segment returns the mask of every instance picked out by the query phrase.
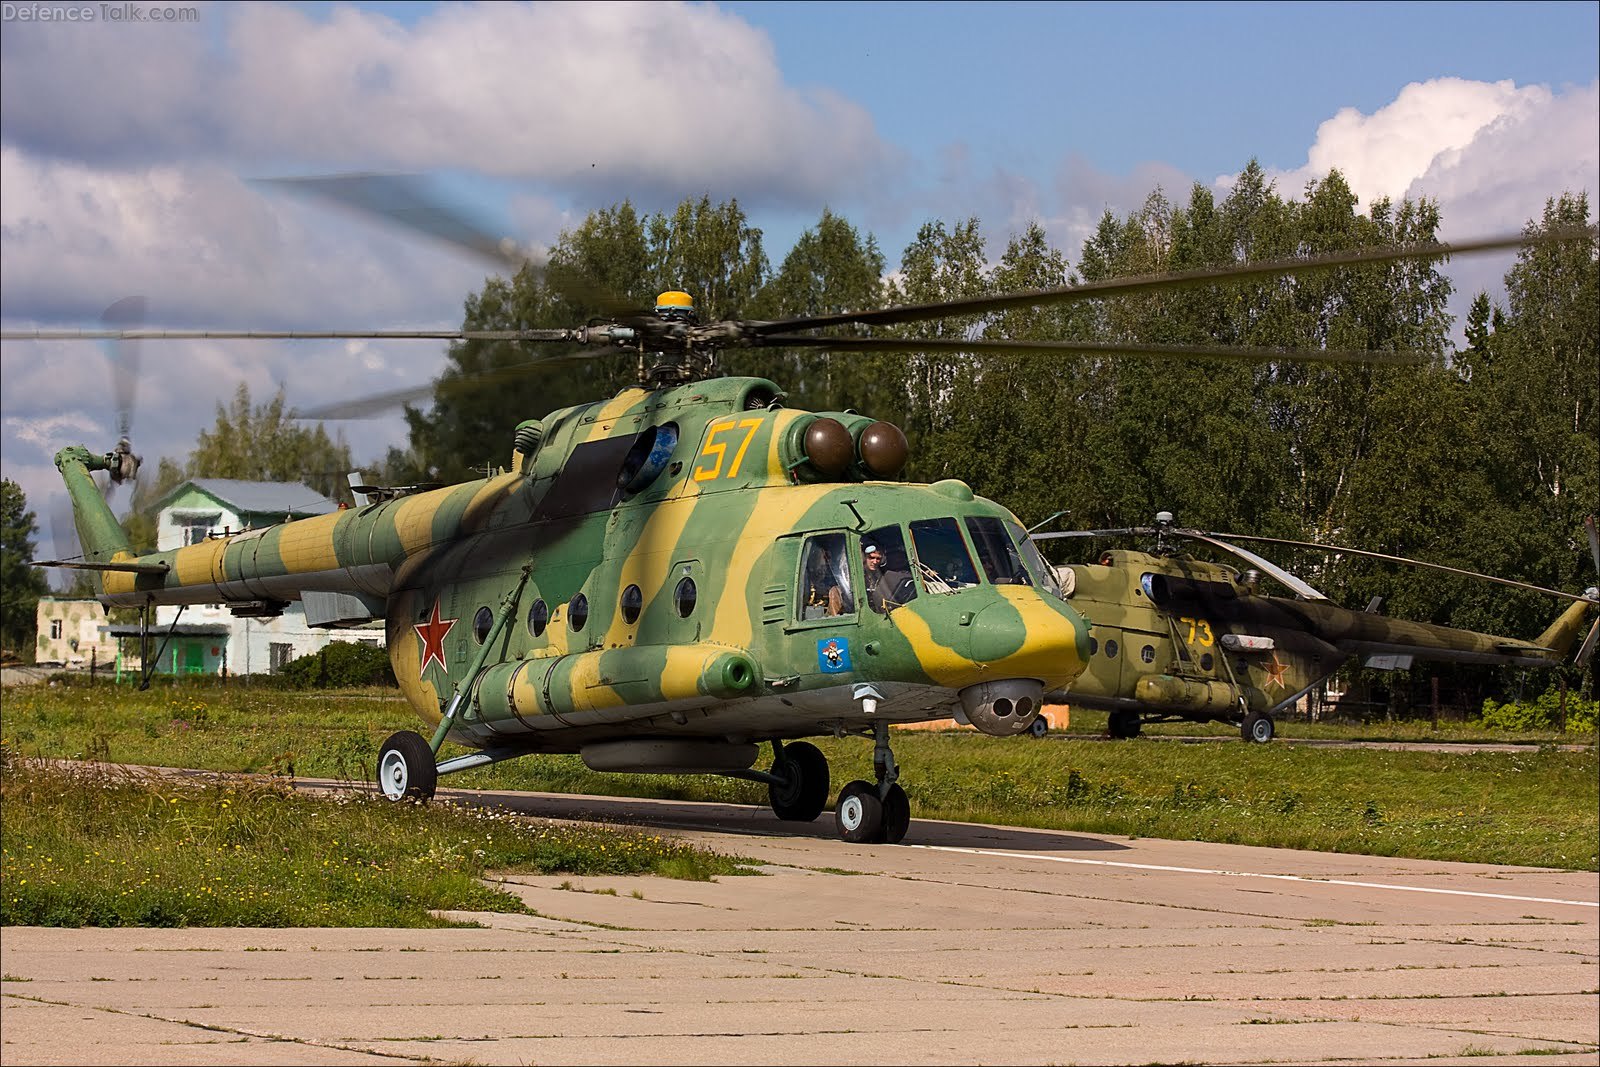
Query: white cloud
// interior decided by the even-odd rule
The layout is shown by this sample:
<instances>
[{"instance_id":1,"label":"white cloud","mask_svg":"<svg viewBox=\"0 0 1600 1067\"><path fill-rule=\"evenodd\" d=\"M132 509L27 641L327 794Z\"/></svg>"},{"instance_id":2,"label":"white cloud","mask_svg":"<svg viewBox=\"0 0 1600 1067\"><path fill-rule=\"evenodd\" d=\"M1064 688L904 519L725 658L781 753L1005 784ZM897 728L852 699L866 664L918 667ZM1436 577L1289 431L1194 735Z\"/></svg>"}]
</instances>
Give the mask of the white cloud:
<instances>
[{"instance_id":1,"label":"white cloud","mask_svg":"<svg viewBox=\"0 0 1600 1067\"><path fill-rule=\"evenodd\" d=\"M1450 77L1406 84L1393 101L1369 115L1348 107L1321 124L1304 167L1278 175L1280 190L1297 197L1307 182L1324 176L1337 167L1365 205L1383 197L1398 200L1416 178L1426 172L1440 155L1467 147L1482 129L1498 121L1522 117L1547 107L1553 95L1543 86L1516 87L1510 80L1488 83Z\"/></svg>"},{"instance_id":2,"label":"white cloud","mask_svg":"<svg viewBox=\"0 0 1600 1067\"><path fill-rule=\"evenodd\" d=\"M87 320L134 287L148 298L152 325L252 326L266 330L338 322L340 326L434 324L459 319L459 294L482 284L483 266L433 244L390 234L318 206L266 192L215 166L164 165L110 168L39 158L9 145L0 148L0 181L7 193L0 205L0 235L6 266L0 285L7 315Z\"/></svg>"},{"instance_id":3,"label":"white cloud","mask_svg":"<svg viewBox=\"0 0 1600 1067\"><path fill-rule=\"evenodd\" d=\"M1299 198L1306 184L1338 168L1366 208L1379 198L1434 198L1440 205L1442 238L1448 241L1510 235L1541 215L1546 200L1566 192L1588 192L1592 206L1600 189L1600 82L1554 90L1545 86L1444 78L1406 85L1392 102L1369 115L1347 108L1320 125L1304 166L1291 171L1268 170L1282 195ZM1466 304L1480 290L1497 296L1514 254L1459 257L1445 269L1456 285L1450 309L1456 317L1458 342ZM1230 188L1234 175L1224 175L1215 184Z\"/></svg>"},{"instance_id":4,"label":"white cloud","mask_svg":"<svg viewBox=\"0 0 1600 1067\"><path fill-rule=\"evenodd\" d=\"M645 210L699 193L814 206L862 189L888 156L866 110L825 90L799 90L784 83L770 40L738 18L705 4L448 4L406 26L375 12L337 6L323 19L284 5L206 6L200 23L143 35L110 23L45 27L11 24L0 42L0 182L6 193L0 204L0 299L7 328L95 324L102 308L135 291L149 298L149 327L294 329L443 328L460 324L462 295L481 288L487 268L439 245L252 185L240 176L359 169L435 170L538 179L542 188L513 190L507 209L519 240L546 245L593 206L629 196ZM242 381L260 401L282 384L300 407L427 382L443 367L443 343L145 343L144 393L132 435L142 455L182 457ZM115 425L107 351L95 343L6 342L4 351L7 464L34 463L55 483L48 453L70 440L108 448L95 426L38 422L65 411L81 411L101 429ZM398 418L347 427L358 460L405 437Z\"/></svg>"},{"instance_id":5,"label":"white cloud","mask_svg":"<svg viewBox=\"0 0 1600 1067\"><path fill-rule=\"evenodd\" d=\"M65 437L87 434L102 435L108 431L100 423L81 412L68 412L39 418L28 418L7 416L4 420L5 429L20 440L45 448L60 447L57 443Z\"/></svg>"},{"instance_id":6,"label":"white cloud","mask_svg":"<svg viewBox=\"0 0 1600 1067\"><path fill-rule=\"evenodd\" d=\"M1407 197L1433 196L1446 205L1445 222L1456 236L1487 232L1510 232L1541 215L1545 201L1564 192L1588 191L1592 200L1600 188L1600 81L1556 94L1543 92L1532 106L1511 108L1480 128L1466 144L1437 153L1403 190Z\"/></svg>"},{"instance_id":7,"label":"white cloud","mask_svg":"<svg viewBox=\"0 0 1600 1067\"><path fill-rule=\"evenodd\" d=\"M1536 106L1512 109L1482 127L1466 145L1439 153L1404 191L1409 198L1437 198L1442 208L1441 232L1446 241L1515 233L1542 215L1546 201L1567 192L1586 192L1593 212L1600 189L1600 81L1546 96ZM1464 327L1464 306L1477 292L1488 292L1499 300L1505 274L1516 258L1513 253L1460 258L1449 269L1456 284L1455 310L1458 335Z\"/></svg>"},{"instance_id":8,"label":"white cloud","mask_svg":"<svg viewBox=\"0 0 1600 1067\"><path fill-rule=\"evenodd\" d=\"M671 3L519 4L444 5L408 26L374 12L339 6L323 19L274 3L230 6L205 13L223 32L201 25L152 36L138 62L127 62L127 28L102 23L60 28L8 26L0 108L8 139L43 153L83 159L157 159L200 154L238 166L271 166L287 158L309 168L458 169L596 188L693 192L759 188L773 199L816 203L849 184L861 189L888 157L866 110L827 90L800 90L785 84L766 34L714 6Z\"/></svg>"},{"instance_id":9,"label":"white cloud","mask_svg":"<svg viewBox=\"0 0 1600 1067\"><path fill-rule=\"evenodd\" d=\"M1446 234L1461 237L1512 232L1541 212L1544 200L1565 190L1596 192L1600 167L1600 82L1554 91L1545 86L1442 78L1406 85L1391 103L1368 115L1348 107L1320 125L1305 165L1290 171L1267 169L1283 196L1300 197L1306 184L1338 169L1365 207L1381 198L1428 197L1439 199ZM1231 187L1234 175L1217 178L1219 188Z\"/></svg>"}]
</instances>

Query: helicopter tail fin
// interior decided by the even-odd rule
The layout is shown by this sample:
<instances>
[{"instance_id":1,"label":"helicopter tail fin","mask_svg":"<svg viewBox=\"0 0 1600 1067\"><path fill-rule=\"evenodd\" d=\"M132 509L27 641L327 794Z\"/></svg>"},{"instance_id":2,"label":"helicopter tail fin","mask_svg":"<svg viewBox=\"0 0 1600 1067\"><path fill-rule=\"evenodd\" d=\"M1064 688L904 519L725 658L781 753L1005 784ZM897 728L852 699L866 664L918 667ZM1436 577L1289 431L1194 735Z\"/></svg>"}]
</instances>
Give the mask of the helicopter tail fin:
<instances>
[{"instance_id":1,"label":"helicopter tail fin","mask_svg":"<svg viewBox=\"0 0 1600 1067\"><path fill-rule=\"evenodd\" d=\"M1594 599L1575 600L1533 643L1554 650L1562 659L1571 653L1583 629L1587 615L1597 606Z\"/></svg>"},{"instance_id":2,"label":"helicopter tail fin","mask_svg":"<svg viewBox=\"0 0 1600 1067\"><path fill-rule=\"evenodd\" d=\"M100 564L109 563L117 558L133 554L130 541L99 488L90 475L90 471L109 469L104 459L79 446L71 446L58 452L54 459L61 473L72 504L74 523L82 546L84 562Z\"/></svg>"}]
</instances>

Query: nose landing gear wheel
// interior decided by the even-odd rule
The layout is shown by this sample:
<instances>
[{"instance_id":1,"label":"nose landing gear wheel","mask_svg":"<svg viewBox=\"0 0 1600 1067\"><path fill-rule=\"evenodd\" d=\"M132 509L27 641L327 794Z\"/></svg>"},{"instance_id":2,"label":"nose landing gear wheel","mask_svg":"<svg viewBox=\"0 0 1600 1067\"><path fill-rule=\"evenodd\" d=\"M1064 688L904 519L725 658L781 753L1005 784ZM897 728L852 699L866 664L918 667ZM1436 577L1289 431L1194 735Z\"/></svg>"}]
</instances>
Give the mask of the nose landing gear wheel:
<instances>
[{"instance_id":1,"label":"nose landing gear wheel","mask_svg":"<svg viewBox=\"0 0 1600 1067\"><path fill-rule=\"evenodd\" d=\"M1041 712L1028 727L1028 733L1035 738L1043 738L1048 736L1050 725Z\"/></svg>"},{"instance_id":2,"label":"nose landing gear wheel","mask_svg":"<svg viewBox=\"0 0 1600 1067\"><path fill-rule=\"evenodd\" d=\"M842 839L852 843L872 843L876 841L883 826L884 806L874 786L863 781L857 780L849 783L841 790L836 807L836 826Z\"/></svg>"},{"instance_id":3,"label":"nose landing gear wheel","mask_svg":"<svg viewBox=\"0 0 1600 1067\"><path fill-rule=\"evenodd\" d=\"M1245 715L1241 724L1241 733L1245 741L1255 743L1266 743L1272 740L1275 732L1274 722L1270 716L1260 712L1250 712Z\"/></svg>"},{"instance_id":4,"label":"nose landing gear wheel","mask_svg":"<svg viewBox=\"0 0 1600 1067\"><path fill-rule=\"evenodd\" d=\"M815 820L824 808L829 792L829 767L825 756L812 743L796 742L783 747L780 759L775 761L771 770L774 775L787 779L784 785L769 784L769 800L773 811L781 820L807 822Z\"/></svg>"},{"instance_id":5,"label":"nose landing gear wheel","mask_svg":"<svg viewBox=\"0 0 1600 1067\"><path fill-rule=\"evenodd\" d=\"M426 801L434 795L437 783L437 770L433 754L427 741L413 731L402 731L394 734L384 743L379 754L377 775L379 787L385 797L393 801L408 800Z\"/></svg>"}]
</instances>

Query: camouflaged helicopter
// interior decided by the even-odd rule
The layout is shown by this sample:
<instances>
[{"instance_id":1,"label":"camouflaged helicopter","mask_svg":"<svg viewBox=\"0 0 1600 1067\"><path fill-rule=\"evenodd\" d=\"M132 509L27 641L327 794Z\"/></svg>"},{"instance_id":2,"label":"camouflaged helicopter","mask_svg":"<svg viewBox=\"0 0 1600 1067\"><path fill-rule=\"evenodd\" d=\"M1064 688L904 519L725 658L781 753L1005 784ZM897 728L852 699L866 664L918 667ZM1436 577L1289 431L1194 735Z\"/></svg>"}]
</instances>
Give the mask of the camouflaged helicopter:
<instances>
[{"instance_id":1,"label":"camouflaged helicopter","mask_svg":"<svg viewBox=\"0 0 1600 1067\"><path fill-rule=\"evenodd\" d=\"M715 353L735 346L846 351L1201 356L1328 362L1415 362L1408 353L887 337L817 333L828 328L881 326L1224 281L1519 247L1527 238L1382 249L782 321L697 322L689 294L667 291L650 311L625 311L574 329L491 331L31 331L0 334L8 339L395 338L504 340L636 357L639 383L613 397L524 420L507 436L508 464L479 480L429 491L381 493L353 510L248 531L171 551L135 554L90 473L107 470L114 484L136 476L139 461L125 437L105 455L74 446L57 454L86 558L66 564L104 573L103 605L149 608L156 604L228 603L237 614L269 614L296 599L323 625L384 617L396 679L432 736L402 730L384 742L377 759L378 787L393 800L431 797L439 776L522 756L576 752L595 770L723 774L764 783L780 820L814 821L831 796L828 761L805 736L871 737L876 781L846 783L835 804L836 829L849 842L900 842L911 816L889 741L889 724L958 717L995 736L1028 731L1046 694L1070 685L1091 661L1092 634L1014 515L955 479L924 485L894 482L907 458L906 438L895 426L852 411L808 412L784 406L782 389L767 379L715 377ZM437 763L446 737L476 751ZM506 246L468 233L463 243L502 255ZM755 770L761 743L771 745L771 764Z\"/></svg>"},{"instance_id":2,"label":"camouflaged helicopter","mask_svg":"<svg viewBox=\"0 0 1600 1067\"><path fill-rule=\"evenodd\" d=\"M1291 707L1355 657L1378 669L1406 669L1414 660L1544 667L1560 666L1576 644L1586 616L1600 601L1600 587L1577 595L1418 560L1345 547L1249 535L1219 534L1177 527L1170 512L1160 512L1153 527L1033 533L1032 540L1142 536L1156 538L1151 550L1108 549L1093 563L1056 567L1063 594L1090 626L1087 668L1062 691L1048 693L1047 701L1108 711L1107 733L1114 738L1138 737L1144 724L1179 721L1220 722L1238 726L1245 740L1265 744L1275 735L1274 716ZM1362 612L1339 607L1308 583L1234 541L1252 541L1373 558L1475 578L1573 601L1541 635L1528 641L1381 616L1376 602ZM1238 558L1246 570L1200 559L1179 547L1180 542L1199 543ZM1598 618L1573 657L1579 668L1587 664L1600 637ZM1586 524L1596 570L1600 574L1600 539L1592 516ZM1262 575L1269 576L1293 594L1292 598L1263 594Z\"/></svg>"}]
</instances>

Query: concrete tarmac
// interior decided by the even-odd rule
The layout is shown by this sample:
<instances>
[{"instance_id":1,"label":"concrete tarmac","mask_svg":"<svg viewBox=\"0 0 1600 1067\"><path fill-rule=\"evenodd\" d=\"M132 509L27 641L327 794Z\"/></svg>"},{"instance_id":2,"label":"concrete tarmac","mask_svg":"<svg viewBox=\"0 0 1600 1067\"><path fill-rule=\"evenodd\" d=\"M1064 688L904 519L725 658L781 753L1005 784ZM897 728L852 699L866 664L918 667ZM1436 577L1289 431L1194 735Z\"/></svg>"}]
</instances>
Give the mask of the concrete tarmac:
<instances>
[{"instance_id":1,"label":"concrete tarmac","mask_svg":"<svg viewBox=\"0 0 1600 1067\"><path fill-rule=\"evenodd\" d=\"M916 821L902 846L851 846L836 839L829 816L801 827L780 823L764 808L503 792L473 796L535 815L644 824L755 862L752 876L697 883L648 878L505 877L538 916L456 915L482 928L421 931L320 929L56 930L7 927L0 938L0 1059L6 1064L634 1064L1465 1063L1594 1064L1600 1061L1600 879L1589 873L1405 860Z\"/></svg>"}]
</instances>

